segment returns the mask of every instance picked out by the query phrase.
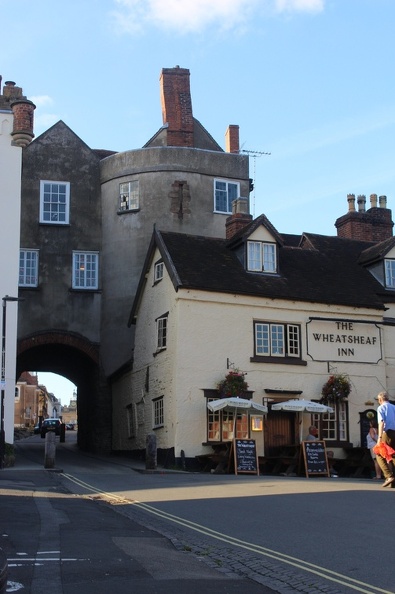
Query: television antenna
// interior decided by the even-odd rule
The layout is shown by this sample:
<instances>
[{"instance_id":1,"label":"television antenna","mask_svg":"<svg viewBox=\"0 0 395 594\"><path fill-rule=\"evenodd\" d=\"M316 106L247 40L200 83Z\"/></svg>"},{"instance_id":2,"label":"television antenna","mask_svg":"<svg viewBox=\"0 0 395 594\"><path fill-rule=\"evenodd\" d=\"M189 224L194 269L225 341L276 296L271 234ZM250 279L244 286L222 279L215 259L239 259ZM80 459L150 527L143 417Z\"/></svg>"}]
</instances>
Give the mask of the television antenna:
<instances>
[{"instance_id":1,"label":"television antenna","mask_svg":"<svg viewBox=\"0 0 395 594\"><path fill-rule=\"evenodd\" d=\"M243 149L239 152L245 153L252 157L254 161L253 162L253 182L254 186L253 201L253 218L255 218L255 190L256 182L255 184L256 176L256 158L259 158L264 155L268 156L272 154L270 152L256 151Z\"/></svg>"}]
</instances>

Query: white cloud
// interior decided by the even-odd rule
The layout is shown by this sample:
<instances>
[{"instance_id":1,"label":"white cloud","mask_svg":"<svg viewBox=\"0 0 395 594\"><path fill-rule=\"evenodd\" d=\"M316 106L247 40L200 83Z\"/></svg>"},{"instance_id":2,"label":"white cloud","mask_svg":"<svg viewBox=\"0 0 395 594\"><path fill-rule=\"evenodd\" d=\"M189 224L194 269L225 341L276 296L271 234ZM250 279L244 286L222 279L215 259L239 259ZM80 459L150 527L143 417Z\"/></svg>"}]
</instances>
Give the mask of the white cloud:
<instances>
[{"instance_id":1,"label":"white cloud","mask_svg":"<svg viewBox=\"0 0 395 594\"><path fill-rule=\"evenodd\" d=\"M277 12L289 12L293 11L306 12L316 12L324 9L324 0L113 0L118 8L112 12L118 32L135 33L143 31L146 26L153 25L160 29L174 30L181 34L201 31L208 27L214 25L220 30L240 29L251 19L253 14L264 6L273 6Z\"/></svg>"},{"instance_id":2,"label":"white cloud","mask_svg":"<svg viewBox=\"0 0 395 594\"><path fill-rule=\"evenodd\" d=\"M35 113L34 118L34 133L36 137L43 133L43 132L47 130L61 119L60 115L47 113L48 114L39 114Z\"/></svg>"},{"instance_id":3,"label":"white cloud","mask_svg":"<svg viewBox=\"0 0 395 594\"><path fill-rule=\"evenodd\" d=\"M46 95L38 95L36 96L29 96L29 99L35 104L36 108L34 115L34 133L36 137L46 130L54 124L61 119L57 114L47 113L45 112L48 107L53 105L53 100L50 96Z\"/></svg>"},{"instance_id":4,"label":"white cloud","mask_svg":"<svg viewBox=\"0 0 395 594\"><path fill-rule=\"evenodd\" d=\"M42 107L50 105L52 105L53 101L51 97L47 95L40 95L42 96L37 96L29 97L29 98L36 106L37 107Z\"/></svg>"},{"instance_id":5,"label":"white cloud","mask_svg":"<svg viewBox=\"0 0 395 594\"><path fill-rule=\"evenodd\" d=\"M143 30L145 25L153 25L161 29L171 29L183 33L198 32L213 24L222 29L230 29L239 27L245 23L254 7L258 5L258 0L114 0L120 9L112 13L120 31L132 33Z\"/></svg>"},{"instance_id":6,"label":"white cloud","mask_svg":"<svg viewBox=\"0 0 395 594\"><path fill-rule=\"evenodd\" d=\"M324 8L324 0L275 0L275 6L278 12L321 12Z\"/></svg>"}]
</instances>

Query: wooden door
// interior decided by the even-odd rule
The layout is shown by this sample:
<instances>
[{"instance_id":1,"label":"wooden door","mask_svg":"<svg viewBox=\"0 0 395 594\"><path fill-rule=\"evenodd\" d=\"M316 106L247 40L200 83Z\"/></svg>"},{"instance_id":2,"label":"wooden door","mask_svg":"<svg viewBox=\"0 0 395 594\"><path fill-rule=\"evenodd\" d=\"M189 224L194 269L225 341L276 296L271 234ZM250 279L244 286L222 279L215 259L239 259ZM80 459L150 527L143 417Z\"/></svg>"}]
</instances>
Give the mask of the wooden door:
<instances>
[{"instance_id":1,"label":"wooden door","mask_svg":"<svg viewBox=\"0 0 395 594\"><path fill-rule=\"evenodd\" d=\"M297 420L298 416L295 412L275 411L269 411L265 424L264 437L265 456L277 455L275 454L281 446L292 445L297 444Z\"/></svg>"}]
</instances>

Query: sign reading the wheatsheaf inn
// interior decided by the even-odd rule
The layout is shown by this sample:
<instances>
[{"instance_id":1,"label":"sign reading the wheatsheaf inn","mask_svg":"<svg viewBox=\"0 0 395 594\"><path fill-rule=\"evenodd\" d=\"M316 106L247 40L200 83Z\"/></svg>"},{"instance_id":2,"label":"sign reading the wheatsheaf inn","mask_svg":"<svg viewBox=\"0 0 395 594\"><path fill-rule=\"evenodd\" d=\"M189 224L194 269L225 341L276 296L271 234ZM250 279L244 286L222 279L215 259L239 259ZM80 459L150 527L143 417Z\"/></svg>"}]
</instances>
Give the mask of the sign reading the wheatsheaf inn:
<instances>
[{"instance_id":1,"label":"sign reading the wheatsheaf inn","mask_svg":"<svg viewBox=\"0 0 395 594\"><path fill-rule=\"evenodd\" d=\"M314 361L331 361L363 363L377 363L382 357L380 328L376 325L367 323L337 320L317 320L313 319L307 323L307 353Z\"/></svg>"}]
</instances>

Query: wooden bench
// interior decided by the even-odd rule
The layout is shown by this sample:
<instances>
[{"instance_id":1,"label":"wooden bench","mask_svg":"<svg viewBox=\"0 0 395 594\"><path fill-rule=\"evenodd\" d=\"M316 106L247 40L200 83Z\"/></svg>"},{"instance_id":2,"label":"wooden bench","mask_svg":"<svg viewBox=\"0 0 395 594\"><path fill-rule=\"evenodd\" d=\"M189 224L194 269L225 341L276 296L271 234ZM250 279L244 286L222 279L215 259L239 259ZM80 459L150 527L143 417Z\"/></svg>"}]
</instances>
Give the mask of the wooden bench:
<instances>
[{"instance_id":1,"label":"wooden bench","mask_svg":"<svg viewBox=\"0 0 395 594\"><path fill-rule=\"evenodd\" d=\"M226 442L225 444L221 443L217 445L212 446L216 451L206 454L196 455L195 457L201 466L202 472L209 472L213 470L217 472L226 472L229 468L230 446L231 442Z\"/></svg>"}]
</instances>

